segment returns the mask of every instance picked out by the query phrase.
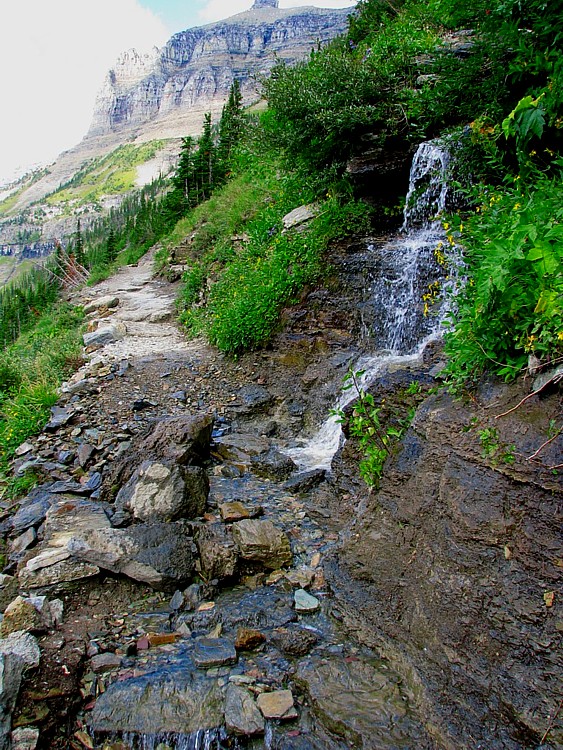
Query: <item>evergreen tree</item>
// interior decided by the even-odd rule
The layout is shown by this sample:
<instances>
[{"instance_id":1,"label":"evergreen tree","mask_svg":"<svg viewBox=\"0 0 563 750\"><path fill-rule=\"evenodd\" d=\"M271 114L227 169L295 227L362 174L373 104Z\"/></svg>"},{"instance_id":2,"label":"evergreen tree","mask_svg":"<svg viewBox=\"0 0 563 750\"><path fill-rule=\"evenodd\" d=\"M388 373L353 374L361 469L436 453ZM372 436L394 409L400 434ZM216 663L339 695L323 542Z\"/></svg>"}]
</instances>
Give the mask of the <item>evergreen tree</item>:
<instances>
[{"instance_id":1,"label":"evergreen tree","mask_svg":"<svg viewBox=\"0 0 563 750\"><path fill-rule=\"evenodd\" d=\"M194 156L194 168L197 190L197 203L201 202L209 198L213 190L214 184L214 173L216 161L216 149L212 132L211 113L207 113L204 118L203 131L198 141L198 149Z\"/></svg>"},{"instance_id":2,"label":"evergreen tree","mask_svg":"<svg viewBox=\"0 0 563 750\"><path fill-rule=\"evenodd\" d=\"M227 102L223 108L219 126L219 140L217 150L217 156L218 170L220 174L220 178L223 179L228 175L233 147L239 142L242 131L243 121L242 96L238 79L235 79L232 84Z\"/></svg>"},{"instance_id":3,"label":"evergreen tree","mask_svg":"<svg viewBox=\"0 0 563 750\"><path fill-rule=\"evenodd\" d=\"M106 256L108 263L114 262L117 256L117 248L116 237L115 232L113 226L111 226L108 234L106 246Z\"/></svg>"},{"instance_id":4,"label":"evergreen tree","mask_svg":"<svg viewBox=\"0 0 563 750\"><path fill-rule=\"evenodd\" d=\"M79 265L84 266L86 262L83 240L81 230L81 223L79 218L77 221L77 226L74 238L73 246L73 250L76 261Z\"/></svg>"}]
</instances>

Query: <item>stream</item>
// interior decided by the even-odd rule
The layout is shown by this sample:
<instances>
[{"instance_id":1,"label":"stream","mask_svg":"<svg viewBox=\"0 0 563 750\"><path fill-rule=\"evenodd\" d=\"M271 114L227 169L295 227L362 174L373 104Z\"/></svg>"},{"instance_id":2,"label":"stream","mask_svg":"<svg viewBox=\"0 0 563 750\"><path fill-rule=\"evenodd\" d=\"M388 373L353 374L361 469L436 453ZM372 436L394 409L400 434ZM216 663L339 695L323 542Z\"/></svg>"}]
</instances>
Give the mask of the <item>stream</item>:
<instances>
[{"instance_id":1,"label":"stream","mask_svg":"<svg viewBox=\"0 0 563 750\"><path fill-rule=\"evenodd\" d=\"M207 512L216 518L225 503L242 503L250 517L264 517L285 534L291 543L292 566L248 567L234 587L221 589L214 581L204 581L170 597L156 597L146 604L133 603L124 615L123 641L137 646L126 648L119 667L102 675L87 673L82 690L96 699L91 711L84 714L84 722L98 747L146 750L205 750L209 748L240 747L297 750L359 746L388 750L422 750L434 747L416 710L417 694L380 656L355 642L341 627L322 573L322 562L338 542L338 534L326 530L308 514L301 488L241 470L236 451L211 473ZM446 241L439 217L448 199L445 178L449 160L447 153L438 143L422 144L413 161L403 227L395 240L366 248L371 259L362 314L365 354L352 367L363 372L361 384L368 387L381 372L418 363L426 344L439 337L447 306L437 304L430 315L424 315L422 296L443 273L433 256L436 246ZM280 449L296 463L300 472L330 471L332 459L343 440L338 422L331 416L311 435ZM234 646L242 630L255 632L256 643ZM341 395L334 408L344 408L355 395L349 391ZM268 697L275 696L281 704L257 712ZM157 647L144 649L139 646L149 633Z\"/></svg>"}]
</instances>

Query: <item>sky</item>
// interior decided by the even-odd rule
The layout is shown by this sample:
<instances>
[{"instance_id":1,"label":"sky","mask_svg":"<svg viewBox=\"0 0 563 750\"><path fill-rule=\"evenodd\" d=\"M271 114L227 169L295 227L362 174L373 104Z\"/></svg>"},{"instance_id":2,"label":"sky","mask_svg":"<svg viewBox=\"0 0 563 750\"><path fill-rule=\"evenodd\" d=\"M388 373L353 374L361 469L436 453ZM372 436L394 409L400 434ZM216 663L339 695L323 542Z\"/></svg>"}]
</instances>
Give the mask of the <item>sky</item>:
<instances>
[{"instance_id":1,"label":"sky","mask_svg":"<svg viewBox=\"0 0 563 750\"><path fill-rule=\"evenodd\" d=\"M97 92L106 74L120 53L133 47L140 51L162 46L172 34L185 29L219 20L250 8L254 0L0 0L0 185L35 165L50 163L61 152L77 144L88 131ZM352 7L355 0L280 0L280 7L287 8L308 5L330 8Z\"/></svg>"}]
</instances>

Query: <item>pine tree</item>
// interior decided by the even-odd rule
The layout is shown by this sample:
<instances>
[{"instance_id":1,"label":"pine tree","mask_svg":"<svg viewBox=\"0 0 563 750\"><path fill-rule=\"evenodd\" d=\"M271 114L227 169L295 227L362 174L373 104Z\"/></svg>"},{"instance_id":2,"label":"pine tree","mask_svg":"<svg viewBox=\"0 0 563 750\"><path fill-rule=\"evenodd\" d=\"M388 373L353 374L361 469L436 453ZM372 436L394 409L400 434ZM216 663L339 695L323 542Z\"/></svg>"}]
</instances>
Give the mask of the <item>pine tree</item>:
<instances>
[{"instance_id":1,"label":"pine tree","mask_svg":"<svg viewBox=\"0 0 563 750\"><path fill-rule=\"evenodd\" d=\"M117 246L115 232L113 226L111 226L108 235L106 245L106 257L108 263L113 263L117 256Z\"/></svg>"},{"instance_id":2,"label":"pine tree","mask_svg":"<svg viewBox=\"0 0 563 750\"><path fill-rule=\"evenodd\" d=\"M79 218L77 221L77 226L74 238L73 247L74 254L76 261L79 265L84 266L86 261L85 256L83 240L81 230L81 223Z\"/></svg>"},{"instance_id":3,"label":"pine tree","mask_svg":"<svg viewBox=\"0 0 563 750\"><path fill-rule=\"evenodd\" d=\"M198 203L205 200L210 197L214 186L214 172L216 160L216 150L214 142L212 130L211 113L207 113L204 118L203 131L198 141L198 149L194 156L194 171L196 180L198 187Z\"/></svg>"},{"instance_id":4,"label":"pine tree","mask_svg":"<svg viewBox=\"0 0 563 750\"><path fill-rule=\"evenodd\" d=\"M232 84L227 102L223 108L219 126L219 140L217 150L217 155L218 171L222 180L226 178L230 169L232 152L239 140L242 132L243 124L242 96L239 82L236 78Z\"/></svg>"}]
</instances>

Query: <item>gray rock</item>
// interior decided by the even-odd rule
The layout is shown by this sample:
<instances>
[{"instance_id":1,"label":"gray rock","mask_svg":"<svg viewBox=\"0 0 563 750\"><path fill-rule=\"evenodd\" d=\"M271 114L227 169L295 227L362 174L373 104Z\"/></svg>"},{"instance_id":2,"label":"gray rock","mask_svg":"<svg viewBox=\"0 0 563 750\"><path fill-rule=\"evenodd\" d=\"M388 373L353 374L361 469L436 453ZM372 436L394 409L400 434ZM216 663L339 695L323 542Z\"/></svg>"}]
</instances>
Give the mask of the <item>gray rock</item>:
<instances>
[{"instance_id":1,"label":"gray rock","mask_svg":"<svg viewBox=\"0 0 563 750\"><path fill-rule=\"evenodd\" d=\"M86 466L92 457L95 451L95 447L88 443L84 443L79 446L77 457L79 466L83 468Z\"/></svg>"},{"instance_id":2,"label":"gray rock","mask_svg":"<svg viewBox=\"0 0 563 750\"><path fill-rule=\"evenodd\" d=\"M14 631L5 638L0 639L0 654L5 656L10 655L14 655L20 658L25 668L34 668L39 666L41 655L40 647L36 638L28 632L24 631Z\"/></svg>"},{"instance_id":3,"label":"gray rock","mask_svg":"<svg viewBox=\"0 0 563 750\"><path fill-rule=\"evenodd\" d=\"M4 574L0 574L0 612L4 612L5 608L13 601L18 594L19 588L19 583L17 578Z\"/></svg>"},{"instance_id":4,"label":"gray rock","mask_svg":"<svg viewBox=\"0 0 563 750\"><path fill-rule=\"evenodd\" d=\"M262 455L270 449L271 445L270 441L266 438L249 434L237 433L222 436L216 439L216 451L226 460L236 460L242 456L247 457Z\"/></svg>"},{"instance_id":5,"label":"gray rock","mask_svg":"<svg viewBox=\"0 0 563 750\"><path fill-rule=\"evenodd\" d=\"M257 706L251 693L243 687L233 684L229 684L226 691L225 710L225 722L227 731L240 735L247 736L262 735L264 732L265 724L263 716Z\"/></svg>"},{"instance_id":6,"label":"gray rock","mask_svg":"<svg viewBox=\"0 0 563 750\"><path fill-rule=\"evenodd\" d=\"M162 461L145 461L118 494L115 504L120 508L130 511L136 520L147 521L174 521L180 518L194 519L204 513L209 491L209 483L206 472L200 467L192 466L185 467Z\"/></svg>"},{"instance_id":7,"label":"gray rock","mask_svg":"<svg viewBox=\"0 0 563 750\"><path fill-rule=\"evenodd\" d=\"M202 673L187 672L181 668L169 667L157 672L111 684L97 700L96 704L88 719L89 728L94 732L114 733L133 732L141 734L151 734L162 731L183 734L189 734L222 726L224 717L224 703L221 690L215 681L209 679Z\"/></svg>"},{"instance_id":8,"label":"gray rock","mask_svg":"<svg viewBox=\"0 0 563 750\"><path fill-rule=\"evenodd\" d=\"M298 207L284 216L282 220L284 227L284 231L301 225L310 221L317 215L319 209L316 204L309 204Z\"/></svg>"},{"instance_id":9,"label":"gray rock","mask_svg":"<svg viewBox=\"0 0 563 750\"><path fill-rule=\"evenodd\" d=\"M290 457L285 455L275 448L271 448L266 454L255 457L251 460L251 467L253 472L259 476L272 479L278 481L286 480L297 468L297 466Z\"/></svg>"},{"instance_id":10,"label":"gray rock","mask_svg":"<svg viewBox=\"0 0 563 750\"><path fill-rule=\"evenodd\" d=\"M19 596L6 607L2 621L0 624L0 638L6 638L10 633L22 631L43 631L46 629L40 614L32 603L27 599Z\"/></svg>"},{"instance_id":11,"label":"gray rock","mask_svg":"<svg viewBox=\"0 0 563 750\"><path fill-rule=\"evenodd\" d=\"M140 455L153 457L159 460L167 459L181 465L200 465L209 458L211 436L213 424L212 414L207 413L182 416L159 421L150 435L143 440L139 448Z\"/></svg>"},{"instance_id":12,"label":"gray rock","mask_svg":"<svg viewBox=\"0 0 563 750\"><path fill-rule=\"evenodd\" d=\"M230 531L222 524L209 524L196 527L194 535L195 542L199 553L202 576L207 580L232 578L237 570L238 554L237 548L234 543Z\"/></svg>"},{"instance_id":13,"label":"gray rock","mask_svg":"<svg viewBox=\"0 0 563 750\"><path fill-rule=\"evenodd\" d=\"M291 493L308 492L323 482L326 477L326 471L323 469L316 469L310 471L297 474L286 481L283 486L285 490Z\"/></svg>"},{"instance_id":14,"label":"gray rock","mask_svg":"<svg viewBox=\"0 0 563 750\"><path fill-rule=\"evenodd\" d=\"M70 552L64 548L60 547L49 547L44 549L37 555L29 559L26 564L26 569L32 572L35 572L43 568L47 568L70 557Z\"/></svg>"},{"instance_id":15,"label":"gray rock","mask_svg":"<svg viewBox=\"0 0 563 750\"><path fill-rule=\"evenodd\" d=\"M122 657L114 653L103 653L94 656L90 661L90 665L93 672L98 673L108 671L117 668L121 665Z\"/></svg>"},{"instance_id":16,"label":"gray rock","mask_svg":"<svg viewBox=\"0 0 563 750\"><path fill-rule=\"evenodd\" d=\"M242 408L249 413L265 411L268 407L272 405L274 401L273 395L264 387L256 384L248 384L239 389L238 394L238 398L242 404Z\"/></svg>"},{"instance_id":17,"label":"gray rock","mask_svg":"<svg viewBox=\"0 0 563 750\"><path fill-rule=\"evenodd\" d=\"M263 520L248 519L236 523L232 525L233 538L239 550L240 555L243 559L262 564L265 568L273 570L291 564L292 556L289 540L286 534L274 525L271 521Z\"/></svg>"},{"instance_id":18,"label":"gray rock","mask_svg":"<svg viewBox=\"0 0 563 750\"><path fill-rule=\"evenodd\" d=\"M61 427L65 426L70 423L77 413L73 408L64 408L57 406L53 406L51 409L51 419L45 426L44 430L47 432L56 432Z\"/></svg>"},{"instance_id":19,"label":"gray rock","mask_svg":"<svg viewBox=\"0 0 563 750\"><path fill-rule=\"evenodd\" d=\"M178 611L182 609L185 604L185 599L184 594L181 590L176 590L169 604L170 609L174 611Z\"/></svg>"},{"instance_id":20,"label":"gray rock","mask_svg":"<svg viewBox=\"0 0 563 750\"><path fill-rule=\"evenodd\" d=\"M44 521L53 499L48 493L43 493L41 497L30 503L23 502L21 507L12 518L12 534L16 535L31 527L37 527Z\"/></svg>"},{"instance_id":21,"label":"gray rock","mask_svg":"<svg viewBox=\"0 0 563 750\"><path fill-rule=\"evenodd\" d=\"M51 566L34 572L27 570L25 567L18 572L18 575L21 587L27 590L40 589L48 586L65 584L70 584L76 581L95 576L99 574L100 570L97 566L79 561L68 559Z\"/></svg>"},{"instance_id":22,"label":"gray rock","mask_svg":"<svg viewBox=\"0 0 563 750\"><path fill-rule=\"evenodd\" d=\"M193 653L194 662L198 668L204 669L234 664L237 660L237 654L234 644L223 638L200 638L196 641Z\"/></svg>"},{"instance_id":23,"label":"gray rock","mask_svg":"<svg viewBox=\"0 0 563 750\"><path fill-rule=\"evenodd\" d=\"M11 750L36 750L40 734L39 729L32 727L20 727L11 732L11 739L12 745Z\"/></svg>"},{"instance_id":24,"label":"gray rock","mask_svg":"<svg viewBox=\"0 0 563 750\"><path fill-rule=\"evenodd\" d=\"M135 580L144 582L158 589L176 588L190 579L194 570L194 549L188 534L190 530L181 522L142 524L125 529L105 528L87 530L72 537L67 543L67 548L75 558L89 563L114 573L121 573Z\"/></svg>"},{"instance_id":25,"label":"gray rock","mask_svg":"<svg viewBox=\"0 0 563 750\"><path fill-rule=\"evenodd\" d=\"M317 598L309 594L303 589L298 589L294 595L294 603L296 612L304 614L315 613L320 607L320 603Z\"/></svg>"},{"instance_id":26,"label":"gray rock","mask_svg":"<svg viewBox=\"0 0 563 750\"><path fill-rule=\"evenodd\" d=\"M21 535L15 539L12 540L9 545L9 557L16 560L30 547L33 545L37 538L37 534L34 528L30 527Z\"/></svg>"},{"instance_id":27,"label":"gray rock","mask_svg":"<svg viewBox=\"0 0 563 750\"><path fill-rule=\"evenodd\" d=\"M99 347L107 345L123 339L127 333L127 329L124 323L118 321L107 326L100 327L95 331L83 335L83 339L85 347Z\"/></svg>"},{"instance_id":28,"label":"gray rock","mask_svg":"<svg viewBox=\"0 0 563 750\"><path fill-rule=\"evenodd\" d=\"M319 640L319 636L314 632L305 628L290 624L286 627L275 630L271 635L270 639L279 650L286 656L301 657L309 653Z\"/></svg>"},{"instance_id":29,"label":"gray rock","mask_svg":"<svg viewBox=\"0 0 563 750\"><path fill-rule=\"evenodd\" d=\"M13 654L0 654L0 750L10 750L11 740L10 736L11 724L11 715L14 709L21 685L22 677L25 665L21 657Z\"/></svg>"},{"instance_id":30,"label":"gray rock","mask_svg":"<svg viewBox=\"0 0 563 750\"><path fill-rule=\"evenodd\" d=\"M106 295L93 300L84 306L84 312L87 314L94 312L104 307L110 309L116 308L119 304L119 298L111 295Z\"/></svg>"}]
</instances>

